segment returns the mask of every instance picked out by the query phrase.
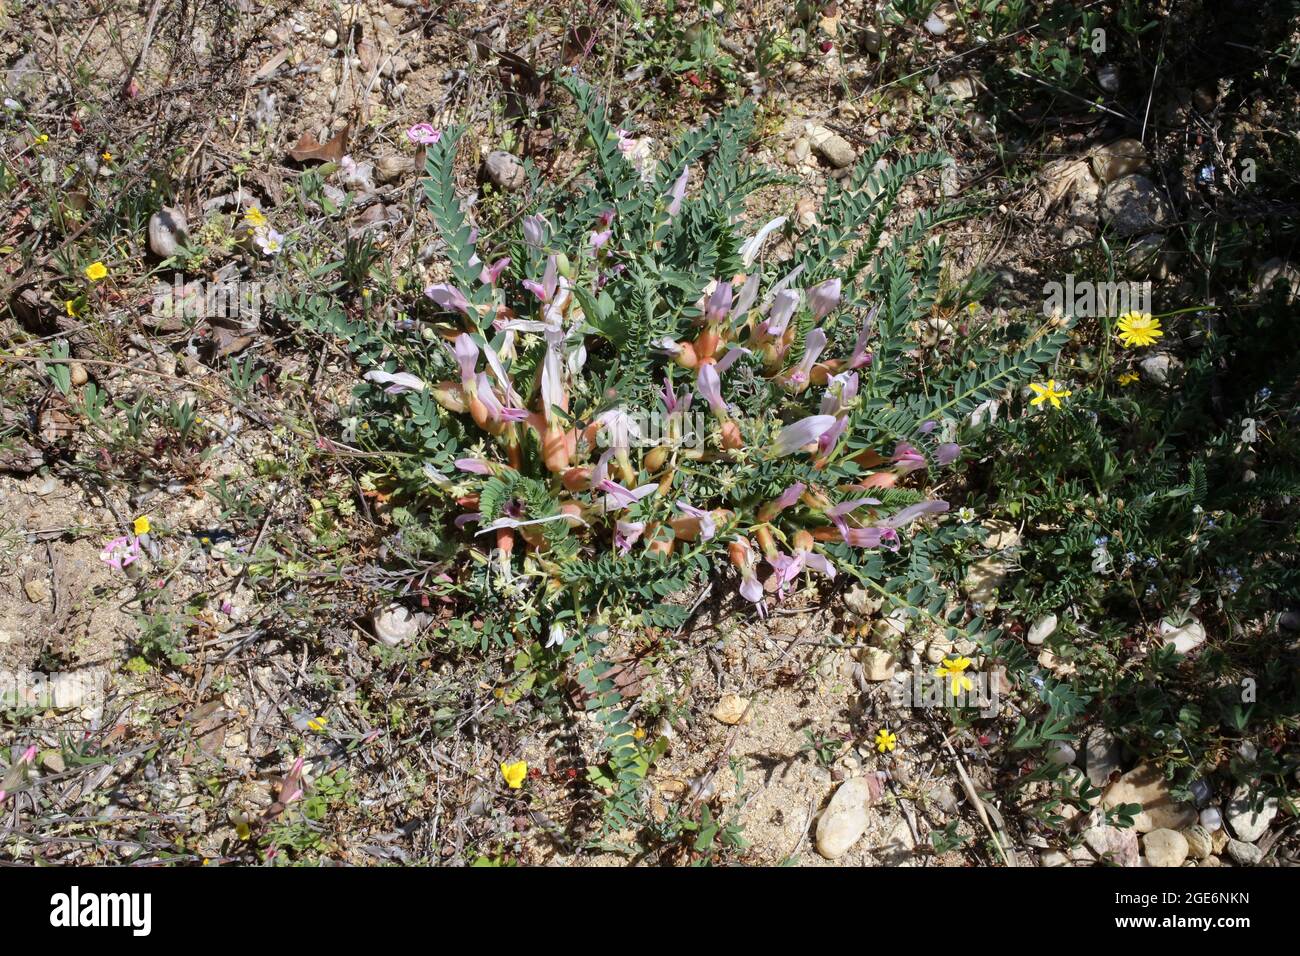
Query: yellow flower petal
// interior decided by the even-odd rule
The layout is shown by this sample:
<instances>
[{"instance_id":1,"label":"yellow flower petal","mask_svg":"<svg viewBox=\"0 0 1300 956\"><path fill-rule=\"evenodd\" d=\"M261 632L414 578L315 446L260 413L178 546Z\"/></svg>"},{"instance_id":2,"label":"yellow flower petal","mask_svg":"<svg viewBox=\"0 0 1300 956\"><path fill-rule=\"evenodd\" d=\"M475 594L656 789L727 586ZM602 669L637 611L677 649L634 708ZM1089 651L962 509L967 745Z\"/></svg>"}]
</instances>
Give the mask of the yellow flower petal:
<instances>
[{"instance_id":1,"label":"yellow flower petal","mask_svg":"<svg viewBox=\"0 0 1300 956\"><path fill-rule=\"evenodd\" d=\"M512 789L520 789L527 773L527 765L525 761L517 761L512 763L500 763L500 770L507 785Z\"/></svg>"},{"instance_id":2,"label":"yellow flower petal","mask_svg":"<svg viewBox=\"0 0 1300 956\"><path fill-rule=\"evenodd\" d=\"M135 519L133 523L133 533L138 536L148 534L151 529L151 524L148 516L140 516Z\"/></svg>"},{"instance_id":3,"label":"yellow flower petal","mask_svg":"<svg viewBox=\"0 0 1300 956\"><path fill-rule=\"evenodd\" d=\"M91 281L98 281L104 278L108 275L108 270L102 261L96 261L85 268L85 274Z\"/></svg>"}]
</instances>

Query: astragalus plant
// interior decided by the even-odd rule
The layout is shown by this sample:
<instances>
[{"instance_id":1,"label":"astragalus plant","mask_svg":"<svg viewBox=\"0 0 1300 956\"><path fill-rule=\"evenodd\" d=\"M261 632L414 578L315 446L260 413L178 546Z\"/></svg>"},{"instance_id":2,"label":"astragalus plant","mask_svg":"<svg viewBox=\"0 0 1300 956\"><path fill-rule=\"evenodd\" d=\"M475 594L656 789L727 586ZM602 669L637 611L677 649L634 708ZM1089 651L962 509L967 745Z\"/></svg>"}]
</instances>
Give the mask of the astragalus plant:
<instances>
[{"instance_id":1,"label":"astragalus plant","mask_svg":"<svg viewBox=\"0 0 1300 956\"><path fill-rule=\"evenodd\" d=\"M598 637L607 627L677 627L686 620L691 588L709 578L733 591L737 613L762 615L805 575L854 576L911 613L979 634L945 586L960 577L949 558L968 529L944 518L950 504L929 490L961 456L962 429L978 406L1020 385L1059 350L1064 332L976 330L939 349L920 340L941 309L942 245L930 235L947 214L929 210L897 223L894 212L904 184L949 162L940 153L901 157L886 165L888 143L869 148L843 184L831 183L816 227L795 237L793 259L764 258L765 241L789 231L783 217L760 226L746 222L744 199L780 178L745 161L753 108L741 106L689 133L659 161L611 121L589 86L566 78L594 147L594 163L567 190L546 186L530 166L527 199L504 229L484 235L470 222L454 189L453 163L460 130L446 130L427 154L426 197L449 260L450 277L428 287L412 321L360 354L371 363L362 396L371 415L402 426L373 430L407 454L394 467L419 488L426 532L444 563L439 587L506 638L536 643L561 666L572 666L607 719L608 745L625 768L638 748L609 682L599 682Z\"/></svg>"}]
</instances>

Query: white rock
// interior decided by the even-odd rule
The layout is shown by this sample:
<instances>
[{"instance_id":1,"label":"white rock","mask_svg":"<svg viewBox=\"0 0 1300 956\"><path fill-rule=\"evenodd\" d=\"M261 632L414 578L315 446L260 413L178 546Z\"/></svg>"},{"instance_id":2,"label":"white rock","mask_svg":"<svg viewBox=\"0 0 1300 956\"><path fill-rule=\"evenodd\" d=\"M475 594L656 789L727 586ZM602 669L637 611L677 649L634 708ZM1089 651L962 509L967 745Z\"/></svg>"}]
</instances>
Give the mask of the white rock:
<instances>
[{"instance_id":1,"label":"white rock","mask_svg":"<svg viewBox=\"0 0 1300 956\"><path fill-rule=\"evenodd\" d=\"M1276 797L1270 797L1262 801L1262 806L1256 811L1250 785L1242 784L1234 792L1226 808L1228 828L1242 841L1252 843L1259 839L1267 830L1278 811L1278 801Z\"/></svg>"},{"instance_id":2,"label":"white rock","mask_svg":"<svg viewBox=\"0 0 1300 956\"><path fill-rule=\"evenodd\" d=\"M1030 645L1041 645L1053 634L1058 625L1057 615L1050 613L1036 619L1031 626L1026 639Z\"/></svg>"},{"instance_id":3,"label":"white rock","mask_svg":"<svg viewBox=\"0 0 1300 956\"><path fill-rule=\"evenodd\" d=\"M164 259L175 255L179 249L189 241L187 220L181 210L171 207L164 207L151 216L148 223L148 235L151 252Z\"/></svg>"},{"instance_id":4,"label":"white rock","mask_svg":"<svg viewBox=\"0 0 1300 956\"><path fill-rule=\"evenodd\" d=\"M1176 625L1167 619L1161 620L1160 629L1165 645L1172 644L1177 652L1186 655L1206 641L1206 633L1204 627L1199 621L1194 618L1186 623L1180 625Z\"/></svg>"},{"instance_id":5,"label":"white rock","mask_svg":"<svg viewBox=\"0 0 1300 956\"><path fill-rule=\"evenodd\" d=\"M1222 814L1217 807L1207 807L1200 811L1199 817L1200 825L1211 833L1219 830L1223 824Z\"/></svg>"},{"instance_id":6,"label":"white rock","mask_svg":"<svg viewBox=\"0 0 1300 956\"><path fill-rule=\"evenodd\" d=\"M816 831L816 849L826 859L836 859L848 851L865 833L868 822L868 809L872 801L871 789L867 777L856 777L842 784L819 819Z\"/></svg>"},{"instance_id":7,"label":"white rock","mask_svg":"<svg viewBox=\"0 0 1300 956\"><path fill-rule=\"evenodd\" d=\"M322 36L322 41L326 47L333 48L337 45L339 38L337 31L332 28L328 28Z\"/></svg>"},{"instance_id":8,"label":"white rock","mask_svg":"<svg viewBox=\"0 0 1300 956\"><path fill-rule=\"evenodd\" d=\"M1066 766L1073 764L1077 756L1074 748L1064 741L1054 741L1049 750L1047 756L1049 762L1059 765Z\"/></svg>"},{"instance_id":9,"label":"white rock","mask_svg":"<svg viewBox=\"0 0 1300 956\"><path fill-rule=\"evenodd\" d=\"M399 604L393 604L376 612L372 617L372 624L376 637L387 646L395 647L416 637L421 629L421 621L408 608Z\"/></svg>"},{"instance_id":10,"label":"white rock","mask_svg":"<svg viewBox=\"0 0 1300 956\"><path fill-rule=\"evenodd\" d=\"M1189 852L1188 840L1179 832L1168 829L1155 829L1146 834L1142 841L1147 861L1151 866L1164 867L1180 867L1187 857Z\"/></svg>"}]
</instances>

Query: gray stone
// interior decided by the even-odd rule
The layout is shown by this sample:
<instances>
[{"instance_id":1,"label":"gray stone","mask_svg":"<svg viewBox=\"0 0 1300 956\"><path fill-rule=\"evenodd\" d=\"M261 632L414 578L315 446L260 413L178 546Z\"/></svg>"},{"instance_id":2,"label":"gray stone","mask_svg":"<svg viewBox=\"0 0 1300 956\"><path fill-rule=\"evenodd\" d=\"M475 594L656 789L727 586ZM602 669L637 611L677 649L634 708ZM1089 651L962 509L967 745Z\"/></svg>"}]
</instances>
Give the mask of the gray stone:
<instances>
[{"instance_id":1,"label":"gray stone","mask_svg":"<svg viewBox=\"0 0 1300 956\"><path fill-rule=\"evenodd\" d=\"M1256 866L1262 861L1264 854L1263 850L1251 843L1238 840L1230 839L1227 844L1227 853L1234 862L1242 866Z\"/></svg>"},{"instance_id":2,"label":"gray stone","mask_svg":"<svg viewBox=\"0 0 1300 956\"><path fill-rule=\"evenodd\" d=\"M489 153L483 162L484 173L490 181L505 191L514 191L523 187L528 180L523 164L513 155L500 149Z\"/></svg>"},{"instance_id":3,"label":"gray stone","mask_svg":"<svg viewBox=\"0 0 1300 956\"><path fill-rule=\"evenodd\" d=\"M1152 384L1161 385L1168 384L1173 374L1182 368L1182 362L1170 353L1160 352L1148 356L1142 359L1139 364L1143 377Z\"/></svg>"},{"instance_id":4,"label":"gray stone","mask_svg":"<svg viewBox=\"0 0 1300 956\"><path fill-rule=\"evenodd\" d=\"M1113 773L1121 768L1121 749L1118 740L1105 731L1095 730L1085 739L1085 771L1090 782L1094 787L1103 788L1107 785Z\"/></svg>"},{"instance_id":5,"label":"gray stone","mask_svg":"<svg viewBox=\"0 0 1300 956\"><path fill-rule=\"evenodd\" d=\"M856 152L851 144L842 137L825 127L815 126L808 131L808 137L813 148L832 166L836 168L844 168L853 164L857 157Z\"/></svg>"},{"instance_id":6,"label":"gray stone","mask_svg":"<svg viewBox=\"0 0 1300 956\"><path fill-rule=\"evenodd\" d=\"M1136 174L1126 176L1110 183L1102 193L1100 210L1102 218L1118 235L1126 237L1154 232L1168 227L1174 220L1172 208L1155 183L1143 175Z\"/></svg>"}]
</instances>

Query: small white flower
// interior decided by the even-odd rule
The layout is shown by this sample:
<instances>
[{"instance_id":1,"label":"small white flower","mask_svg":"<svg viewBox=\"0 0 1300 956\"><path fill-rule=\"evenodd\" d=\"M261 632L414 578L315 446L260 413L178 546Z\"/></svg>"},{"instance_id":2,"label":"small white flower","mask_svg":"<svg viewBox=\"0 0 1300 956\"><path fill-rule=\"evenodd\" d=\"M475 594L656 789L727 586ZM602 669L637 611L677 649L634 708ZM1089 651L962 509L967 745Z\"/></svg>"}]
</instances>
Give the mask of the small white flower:
<instances>
[{"instance_id":1,"label":"small white flower","mask_svg":"<svg viewBox=\"0 0 1300 956\"><path fill-rule=\"evenodd\" d=\"M262 251L265 256L272 257L278 254L283 249L284 236L269 226L265 225L256 228L254 232L254 242Z\"/></svg>"}]
</instances>

